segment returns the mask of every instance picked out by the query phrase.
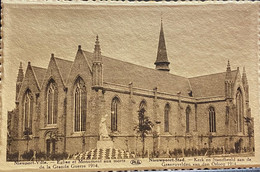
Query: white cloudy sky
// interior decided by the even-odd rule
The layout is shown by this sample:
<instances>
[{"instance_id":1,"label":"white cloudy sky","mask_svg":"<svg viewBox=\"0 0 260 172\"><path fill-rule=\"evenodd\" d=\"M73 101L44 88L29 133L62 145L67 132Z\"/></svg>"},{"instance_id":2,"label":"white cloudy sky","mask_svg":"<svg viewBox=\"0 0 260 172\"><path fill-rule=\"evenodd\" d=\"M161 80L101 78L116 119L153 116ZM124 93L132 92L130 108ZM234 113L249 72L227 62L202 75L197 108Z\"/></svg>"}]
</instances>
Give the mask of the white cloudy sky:
<instances>
[{"instance_id":1,"label":"white cloudy sky","mask_svg":"<svg viewBox=\"0 0 260 172\"><path fill-rule=\"evenodd\" d=\"M73 60L77 50L77 46L81 43L83 50L93 51L96 33L99 35L102 50L102 54L114 58L123 60L148 67L154 68L154 62L156 58L160 25L160 18L162 13L164 26L164 30L168 55L170 62L171 73L188 77L221 72L226 71L227 60L230 60L232 69L241 68L245 66L247 71L250 88L250 102L253 114L257 113L258 100L257 95L257 40L257 22L258 18L256 5L236 5L232 4L220 5L196 5L168 6L156 5L139 7L135 6L96 6L78 5L70 6L66 5L62 6L52 5L4 5L4 76L3 84L4 89L3 96L4 109L11 110L15 105L15 83L20 60L25 68L29 60L34 65L42 67L47 67L51 53L55 53L55 56L66 59Z\"/></svg>"}]
</instances>

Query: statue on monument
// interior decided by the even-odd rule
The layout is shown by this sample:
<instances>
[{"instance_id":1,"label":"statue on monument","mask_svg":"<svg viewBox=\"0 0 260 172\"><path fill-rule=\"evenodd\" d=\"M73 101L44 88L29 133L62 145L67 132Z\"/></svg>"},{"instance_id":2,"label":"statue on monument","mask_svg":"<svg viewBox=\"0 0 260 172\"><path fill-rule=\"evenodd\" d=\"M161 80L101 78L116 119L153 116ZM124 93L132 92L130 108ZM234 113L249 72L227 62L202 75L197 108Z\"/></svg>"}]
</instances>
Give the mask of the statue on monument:
<instances>
[{"instance_id":1,"label":"statue on monument","mask_svg":"<svg viewBox=\"0 0 260 172\"><path fill-rule=\"evenodd\" d=\"M105 140L110 140L110 138L108 134L106 123L106 119L108 115L106 113L106 115L101 117L101 121L99 127L99 133L100 141Z\"/></svg>"}]
</instances>

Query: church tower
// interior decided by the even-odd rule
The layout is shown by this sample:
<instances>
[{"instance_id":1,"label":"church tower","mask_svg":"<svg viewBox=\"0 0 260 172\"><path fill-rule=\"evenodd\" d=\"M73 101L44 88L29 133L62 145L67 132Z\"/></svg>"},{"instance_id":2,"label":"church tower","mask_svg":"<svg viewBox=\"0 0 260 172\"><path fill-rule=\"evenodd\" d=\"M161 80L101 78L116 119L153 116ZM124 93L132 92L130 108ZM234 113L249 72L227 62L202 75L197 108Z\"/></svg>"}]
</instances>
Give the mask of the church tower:
<instances>
[{"instance_id":1,"label":"church tower","mask_svg":"<svg viewBox=\"0 0 260 172\"><path fill-rule=\"evenodd\" d=\"M22 62L20 62L20 64L17 77L16 86L16 99L14 100L17 100L19 92L20 92L20 90L24 76L22 65Z\"/></svg>"},{"instance_id":2,"label":"church tower","mask_svg":"<svg viewBox=\"0 0 260 172\"><path fill-rule=\"evenodd\" d=\"M103 84L103 66L101 54L101 49L99 43L98 35L97 34L96 39L94 51L94 56L92 68L93 74L93 88L99 90L97 89L102 88Z\"/></svg>"},{"instance_id":3,"label":"church tower","mask_svg":"<svg viewBox=\"0 0 260 172\"><path fill-rule=\"evenodd\" d=\"M156 65L156 69L158 70L165 71L169 72L170 70L169 66L170 62L168 60L167 54L165 41L163 29L163 24L161 19L161 28L160 32L158 48L157 53L157 58L154 64Z\"/></svg>"}]
</instances>

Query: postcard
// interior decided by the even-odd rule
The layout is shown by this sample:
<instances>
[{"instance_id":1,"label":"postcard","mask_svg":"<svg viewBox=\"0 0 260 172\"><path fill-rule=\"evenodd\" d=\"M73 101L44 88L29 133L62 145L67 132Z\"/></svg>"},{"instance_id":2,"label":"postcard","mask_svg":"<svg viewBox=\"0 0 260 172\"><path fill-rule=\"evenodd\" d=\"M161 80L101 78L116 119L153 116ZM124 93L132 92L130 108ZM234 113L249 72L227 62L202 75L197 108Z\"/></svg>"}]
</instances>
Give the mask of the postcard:
<instances>
[{"instance_id":1,"label":"postcard","mask_svg":"<svg viewBox=\"0 0 260 172\"><path fill-rule=\"evenodd\" d=\"M259 2L179 2L79 1L6 1L2 3L1 76L1 170L33 170L99 170L190 169L202 169L260 167L259 70Z\"/></svg>"}]
</instances>

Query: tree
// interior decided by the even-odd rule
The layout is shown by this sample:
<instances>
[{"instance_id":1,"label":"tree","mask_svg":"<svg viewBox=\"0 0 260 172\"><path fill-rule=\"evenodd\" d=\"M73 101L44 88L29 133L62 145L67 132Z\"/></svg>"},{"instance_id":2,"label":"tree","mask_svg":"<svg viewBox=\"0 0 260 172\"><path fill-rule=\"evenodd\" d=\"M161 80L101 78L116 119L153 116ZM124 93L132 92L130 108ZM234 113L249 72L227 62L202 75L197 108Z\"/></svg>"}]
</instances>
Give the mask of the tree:
<instances>
[{"instance_id":1,"label":"tree","mask_svg":"<svg viewBox=\"0 0 260 172\"><path fill-rule=\"evenodd\" d=\"M143 146L142 151L142 156L144 159L145 149L145 137L151 132L154 125L150 120L148 116L145 115L145 111L147 111L143 108L139 110L138 113L139 124L137 124L134 128L134 129L141 138Z\"/></svg>"},{"instance_id":2,"label":"tree","mask_svg":"<svg viewBox=\"0 0 260 172\"><path fill-rule=\"evenodd\" d=\"M247 126L248 131L249 143L249 148L251 152L252 140L250 139L252 139L254 132L253 125L252 127L253 123L252 125L253 119L250 117L244 117L245 122Z\"/></svg>"}]
</instances>

